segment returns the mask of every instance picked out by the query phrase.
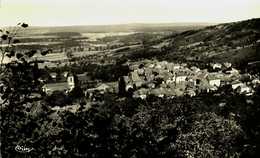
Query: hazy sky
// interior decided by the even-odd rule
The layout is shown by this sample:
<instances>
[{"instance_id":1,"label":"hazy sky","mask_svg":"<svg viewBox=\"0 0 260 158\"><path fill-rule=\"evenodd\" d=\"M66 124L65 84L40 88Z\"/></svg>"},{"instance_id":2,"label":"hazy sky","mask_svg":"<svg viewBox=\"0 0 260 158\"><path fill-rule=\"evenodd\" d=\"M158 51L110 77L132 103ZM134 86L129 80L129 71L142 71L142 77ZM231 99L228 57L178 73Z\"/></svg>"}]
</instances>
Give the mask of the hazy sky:
<instances>
[{"instance_id":1,"label":"hazy sky","mask_svg":"<svg viewBox=\"0 0 260 158\"><path fill-rule=\"evenodd\" d=\"M211 22L215 23L235 21L252 18L260 17L260 0L1 0L0 15L0 25L14 25L20 22L25 22L31 25L38 25L36 26L45 25L51 26L58 25L83 25L106 24L135 23L150 23L173 22Z\"/></svg>"}]
</instances>

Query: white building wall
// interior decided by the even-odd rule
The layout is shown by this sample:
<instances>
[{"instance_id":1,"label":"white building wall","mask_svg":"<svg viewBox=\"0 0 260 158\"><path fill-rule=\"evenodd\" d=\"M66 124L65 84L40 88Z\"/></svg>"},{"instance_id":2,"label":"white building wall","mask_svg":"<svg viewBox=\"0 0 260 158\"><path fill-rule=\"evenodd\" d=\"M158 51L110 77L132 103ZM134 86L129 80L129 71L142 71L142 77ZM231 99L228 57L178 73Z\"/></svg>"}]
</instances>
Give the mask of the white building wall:
<instances>
[{"instance_id":1,"label":"white building wall","mask_svg":"<svg viewBox=\"0 0 260 158\"><path fill-rule=\"evenodd\" d=\"M67 80L68 84L68 85L70 88L70 90L73 90L75 87L75 83L74 76L68 76Z\"/></svg>"},{"instance_id":2,"label":"white building wall","mask_svg":"<svg viewBox=\"0 0 260 158\"><path fill-rule=\"evenodd\" d=\"M187 77L188 76L180 76L176 77L176 83L185 82Z\"/></svg>"},{"instance_id":3,"label":"white building wall","mask_svg":"<svg viewBox=\"0 0 260 158\"><path fill-rule=\"evenodd\" d=\"M239 87L243 86L243 83L236 83L238 84L233 84L232 87L232 89L235 89Z\"/></svg>"},{"instance_id":4,"label":"white building wall","mask_svg":"<svg viewBox=\"0 0 260 158\"><path fill-rule=\"evenodd\" d=\"M211 86L215 86L219 87L220 85L220 80L218 79L216 80L210 80L209 83Z\"/></svg>"}]
</instances>

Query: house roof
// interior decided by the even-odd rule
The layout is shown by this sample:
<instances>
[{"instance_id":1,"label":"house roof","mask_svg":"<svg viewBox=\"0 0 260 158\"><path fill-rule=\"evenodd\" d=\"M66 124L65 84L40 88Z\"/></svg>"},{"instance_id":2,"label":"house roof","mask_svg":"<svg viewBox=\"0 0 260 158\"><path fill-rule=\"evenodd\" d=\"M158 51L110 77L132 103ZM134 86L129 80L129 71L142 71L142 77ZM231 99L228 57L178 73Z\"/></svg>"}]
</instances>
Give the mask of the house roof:
<instances>
[{"instance_id":1,"label":"house roof","mask_svg":"<svg viewBox=\"0 0 260 158\"><path fill-rule=\"evenodd\" d=\"M92 91L104 91L110 88L111 87L106 84L103 83L98 86L99 87L87 89L87 91L91 92Z\"/></svg>"},{"instance_id":2,"label":"house roof","mask_svg":"<svg viewBox=\"0 0 260 158\"><path fill-rule=\"evenodd\" d=\"M250 89L250 87L249 87L245 84L244 84L239 87L244 88L249 88Z\"/></svg>"},{"instance_id":3,"label":"house roof","mask_svg":"<svg viewBox=\"0 0 260 158\"><path fill-rule=\"evenodd\" d=\"M199 74L194 77L200 79L206 78L208 74L206 73L199 73Z\"/></svg>"},{"instance_id":4,"label":"house roof","mask_svg":"<svg viewBox=\"0 0 260 158\"><path fill-rule=\"evenodd\" d=\"M156 95L158 95L165 94L165 90L164 92L163 88L155 88L157 89L152 89L150 93Z\"/></svg>"},{"instance_id":5,"label":"house roof","mask_svg":"<svg viewBox=\"0 0 260 158\"><path fill-rule=\"evenodd\" d=\"M69 87L67 83L68 82L62 82L60 83L53 83L45 84L44 87L48 88L46 89L51 89L53 91L63 91L69 89Z\"/></svg>"},{"instance_id":6,"label":"house roof","mask_svg":"<svg viewBox=\"0 0 260 158\"><path fill-rule=\"evenodd\" d=\"M97 87L96 89L99 90L104 90L110 88L107 84L102 83L102 84Z\"/></svg>"},{"instance_id":7,"label":"house roof","mask_svg":"<svg viewBox=\"0 0 260 158\"><path fill-rule=\"evenodd\" d=\"M63 78L64 77L67 77L69 73L69 72L66 71L62 73Z\"/></svg>"},{"instance_id":8,"label":"house roof","mask_svg":"<svg viewBox=\"0 0 260 158\"><path fill-rule=\"evenodd\" d=\"M76 75L79 81L83 81L90 80L90 77L86 74L88 73L84 73L82 74L78 74Z\"/></svg>"},{"instance_id":9,"label":"house roof","mask_svg":"<svg viewBox=\"0 0 260 158\"><path fill-rule=\"evenodd\" d=\"M131 79L134 81L140 81L141 79L138 74L137 71L133 71L132 73L131 71Z\"/></svg>"},{"instance_id":10,"label":"house roof","mask_svg":"<svg viewBox=\"0 0 260 158\"><path fill-rule=\"evenodd\" d=\"M150 91L148 89L142 88L140 89L136 92L140 95L146 94Z\"/></svg>"},{"instance_id":11,"label":"house roof","mask_svg":"<svg viewBox=\"0 0 260 158\"><path fill-rule=\"evenodd\" d=\"M57 73L55 72L50 73L51 76L54 77L52 76L57 76Z\"/></svg>"},{"instance_id":12,"label":"house roof","mask_svg":"<svg viewBox=\"0 0 260 158\"><path fill-rule=\"evenodd\" d=\"M238 80L236 80L230 83L233 85L238 84L242 84L242 82Z\"/></svg>"},{"instance_id":13,"label":"house roof","mask_svg":"<svg viewBox=\"0 0 260 158\"><path fill-rule=\"evenodd\" d=\"M187 71L179 71L181 72L177 72L177 77L186 76L189 74Z\"/></svg>"},{"instance_id":14,"label":"house roof","mask_svg":"<svg viewBox=\"0 0 260 158\"><path fill-rule=\"evenodd\" d=\"M208 75L207 78L209 80L219 80L221 79L217 76L213 75Z\"/></svg>"}]
</instances>

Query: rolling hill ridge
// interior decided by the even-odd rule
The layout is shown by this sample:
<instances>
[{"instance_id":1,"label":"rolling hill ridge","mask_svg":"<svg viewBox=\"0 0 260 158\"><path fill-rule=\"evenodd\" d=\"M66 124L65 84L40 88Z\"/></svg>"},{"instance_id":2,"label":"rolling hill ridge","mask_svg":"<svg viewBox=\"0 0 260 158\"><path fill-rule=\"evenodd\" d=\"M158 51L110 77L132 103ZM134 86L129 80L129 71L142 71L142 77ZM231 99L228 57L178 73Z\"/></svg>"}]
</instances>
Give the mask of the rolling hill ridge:
<instances>
[{"instance_id":1,"label":"rolling hill ridge","mask_svg":"<svg viewBox=\"0 0 260 158\"><path fill-rule=\"evenodd\" d=\"M159 58L163 60L176 60L201 61L206 62L210 61L214 61L221 62L226 61L238 64L242 62L242 63L260 61L260 18L238 22L227 23L211 26L206 27L202 29L196 30L191 30L169 36L165 38L158 43L152 45L151 47L161 50L160 56Z\"/></svg>"}]
</instances>

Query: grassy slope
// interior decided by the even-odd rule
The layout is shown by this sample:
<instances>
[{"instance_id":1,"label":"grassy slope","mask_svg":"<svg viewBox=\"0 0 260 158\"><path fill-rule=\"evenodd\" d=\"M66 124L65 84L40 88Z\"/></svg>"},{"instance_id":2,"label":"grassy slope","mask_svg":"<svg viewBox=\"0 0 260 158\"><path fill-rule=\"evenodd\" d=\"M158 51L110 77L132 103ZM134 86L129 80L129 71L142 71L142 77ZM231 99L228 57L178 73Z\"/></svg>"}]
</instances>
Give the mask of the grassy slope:
<instances>
[{"instance_id":1,"label":"grassy slope","mask_svg":"<svg viewBox=\"0 0 260 158\"><path fill-rule=\"evenodd\" d=\"M193 30L187 31L171 36L164 40L160 42L163 43L169 40L171 44L165 49L170 53L165 54L164 50L161 52L164 59L168 60L172 58L182 58L192 60L199 60L203 61L207 60L220 61L229 61L235 63L243 62L254 61L260 60L259 44L256 44L256 41L260 39L260 18L245 21L230 23L222 24L211 26L198 30Z\"/></svg>"}]
</instances>

